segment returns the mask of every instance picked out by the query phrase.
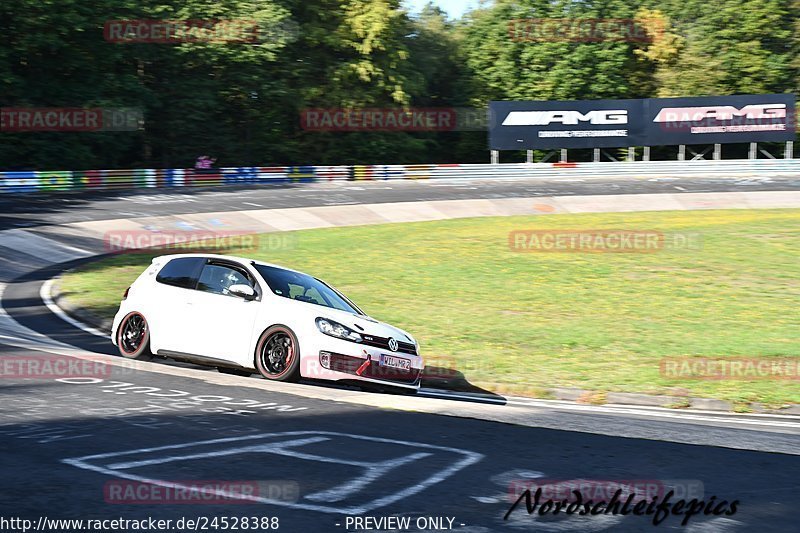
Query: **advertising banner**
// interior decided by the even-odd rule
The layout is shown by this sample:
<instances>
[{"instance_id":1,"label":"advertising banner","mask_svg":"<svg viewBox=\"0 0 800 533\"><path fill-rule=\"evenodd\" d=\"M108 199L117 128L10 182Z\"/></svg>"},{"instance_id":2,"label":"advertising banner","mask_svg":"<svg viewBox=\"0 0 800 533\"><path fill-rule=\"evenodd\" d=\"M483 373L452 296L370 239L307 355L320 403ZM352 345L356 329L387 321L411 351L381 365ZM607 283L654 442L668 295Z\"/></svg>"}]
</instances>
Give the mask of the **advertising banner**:
<instances>
[{"instance_id":1,"label":"advertising banner","mask_svg":"<svg viewBox=\"0 0 800 533\"><path fill-rule=\"evenodd\" d=\"M770 94L766 95L746 95L711 97L674 98L652 99L646 100L647 124L646 136L648 145L653 146L663 145L768 142L781 142L793 140L796 134L795 105L795 96L791 94Z\"/></svg>"},{"instance_id":2,"label":"advertising banner","mask_svg":"<svg viewBox=\"0 0 800 533\"><path fill-rule=\"evenodd\" d=\"M795 139L796 130L795 96L791 94L768 94L707 97L574 101L494 101L489 103L489 149L496 150L606 148L636 146L664 146L686 144L711 144L761 142L782 142Z\"/></svg>"},{"instance_id":3,"label":"advertising banner","mask_svg":"<svg viewBox=\"0 0 800 533\"><path fill-rule=\"evenodd\" d=\"M489 149L498 150L615 147L643 145L645 126L642 100L594 100L590 101L492 101L489 105Z\"/></svg>"}]
</instances>

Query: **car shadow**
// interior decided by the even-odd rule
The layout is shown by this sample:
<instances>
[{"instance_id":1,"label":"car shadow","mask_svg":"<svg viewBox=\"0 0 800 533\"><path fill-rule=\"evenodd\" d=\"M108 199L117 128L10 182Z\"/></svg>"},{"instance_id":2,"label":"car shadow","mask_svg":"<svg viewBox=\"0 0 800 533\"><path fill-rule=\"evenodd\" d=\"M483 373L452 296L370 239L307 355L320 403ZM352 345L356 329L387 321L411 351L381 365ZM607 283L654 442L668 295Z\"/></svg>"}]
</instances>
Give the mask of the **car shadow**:
<instances>
[{"instance_id":1,"label":"car shadow","mask_svg":"<svg viewBox=\"0 0 800 533\"><path fill-rule=\"evenodd\" d=\"M501 400L506 400L503 396L472 384L463 373L457 369L452 367L426 366L421 377L421 387L427 389L433 389L457 393L479 395L493 399L494 401Z\"/></svg>"}]
</instances>

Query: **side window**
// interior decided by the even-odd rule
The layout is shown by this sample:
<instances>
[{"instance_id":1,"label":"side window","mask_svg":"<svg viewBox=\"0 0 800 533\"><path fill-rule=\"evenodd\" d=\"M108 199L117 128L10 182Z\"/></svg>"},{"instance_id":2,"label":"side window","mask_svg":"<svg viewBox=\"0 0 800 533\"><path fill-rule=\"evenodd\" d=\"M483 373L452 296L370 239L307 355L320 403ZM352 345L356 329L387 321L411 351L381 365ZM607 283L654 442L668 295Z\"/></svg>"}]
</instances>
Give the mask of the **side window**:
<instances>
[{"instance_id":1,"label":"side window","mask_svg":"<svg viewBox=\"0 0 800 533\"><path fill-rule=\"evenodd\" d=\"M234 268L225 265L217 264L206 264L201 272L197 286L197 290L218 294L227 295L229 286L239 284L253 286L253 284L244 273Z\"/></svg>"},{"instance_id":2,"label":"side window","mask_svg":"<svg viewBox=\"0 0 800 533\"><path fill-rule=\"evenodd\" d=\"M160 283L177 287L190 289L194 288L201 267L205 260L201 257L190 257L186 258L178 258L170 260L159 272L155 280Z\"/></svg>"}]
</instances>

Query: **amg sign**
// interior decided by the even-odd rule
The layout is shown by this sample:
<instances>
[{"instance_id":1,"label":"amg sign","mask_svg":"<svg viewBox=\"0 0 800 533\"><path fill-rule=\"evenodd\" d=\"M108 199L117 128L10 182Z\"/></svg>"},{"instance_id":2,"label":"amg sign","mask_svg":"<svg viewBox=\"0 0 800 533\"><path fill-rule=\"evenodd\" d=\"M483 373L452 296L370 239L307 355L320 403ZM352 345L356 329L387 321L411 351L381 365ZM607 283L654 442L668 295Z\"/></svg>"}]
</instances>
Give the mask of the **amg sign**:
<instances>
[{"instance_id":1,"label":"amg sign","mask_svg":"<svg viewBox=\"0 0 800 533\"><path fill-rule=\"evenodd\" d=\"M590 111L584 114L578 111L566 111L513 111L509 113L503 122L503 126L541 126L556 123L568 125L576 125L583 121L591 124L628 124L628 116L626 110L608 110Z\"/></svg>"},{"instance_id":2,"label":"amg sign","mask_svg":"<svg viewBox=\"0 0 800 533\"><path fill-rule=\"evenodd\" d=\"M795 96L788 94L626 100L566 101L515 101L489 102L489 146L493 150L624 147L631 146L764 142L779 142L793 140L795 135Z\"/></svg>"},{"instance_id":3,"label":"amg sign","mask_svg":"<svg viewBox=\"0 0 800 533\"><path fill-rule=\"evenodd\" d=\"M773 119L786 117L786 104L755 104L746 106L741 109L731 106L682 107L678 108L662 108L653 121L655 122L698 121L712 119L721 121L732 120L737 117L754 120L759 119Z\"/></svg>"},{"instance_id":4,"label":"amg sign","mask_svg":"<svg viewBox=\"0 0 800 533\"><path fill-rule=\"evenodd\" d=\"M795 136L795 96L790 94L774 94L770 95L749 95L718 97L654 99L645 101L648 122L647 137L651 145L734 143L763 142L780 142L793 140Z\"/></svg>"},{"instance_id":5,"label":"amg sign","mask_svg":"<svg viewBox=\"0 0 800 533\"><path fill-rule=\"evenodd\" d=\"M641 103L635 100L601 100L597 101L563 101L559 102L541 101L507 102L491 102L489 109L490 127L489 131L490 149L509 150L539 148L547 149L566 148L619 147L641 145L644 128Z\"/></svg>"}]
</instances>

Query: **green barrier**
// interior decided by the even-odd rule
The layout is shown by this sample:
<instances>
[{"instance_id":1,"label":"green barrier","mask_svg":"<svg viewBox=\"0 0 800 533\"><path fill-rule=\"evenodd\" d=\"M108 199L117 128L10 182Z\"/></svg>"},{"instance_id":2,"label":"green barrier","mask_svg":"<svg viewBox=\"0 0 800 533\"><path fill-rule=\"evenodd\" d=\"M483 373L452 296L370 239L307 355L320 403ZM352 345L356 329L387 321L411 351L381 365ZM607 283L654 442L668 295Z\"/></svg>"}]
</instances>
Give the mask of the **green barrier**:
<instances>
[{"instance_id":1,"label":"green barrier","mask_svg":"<svg viewBox=\"0 0 800 533\"><path fill-rule=\"evenodd\" d=\"M37 173L39 180L39 189L45 191L57 191L70 190L72 187L72 172L68 171L41 171Z\"/></svg>"}]
</instances>

